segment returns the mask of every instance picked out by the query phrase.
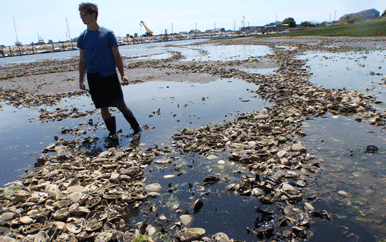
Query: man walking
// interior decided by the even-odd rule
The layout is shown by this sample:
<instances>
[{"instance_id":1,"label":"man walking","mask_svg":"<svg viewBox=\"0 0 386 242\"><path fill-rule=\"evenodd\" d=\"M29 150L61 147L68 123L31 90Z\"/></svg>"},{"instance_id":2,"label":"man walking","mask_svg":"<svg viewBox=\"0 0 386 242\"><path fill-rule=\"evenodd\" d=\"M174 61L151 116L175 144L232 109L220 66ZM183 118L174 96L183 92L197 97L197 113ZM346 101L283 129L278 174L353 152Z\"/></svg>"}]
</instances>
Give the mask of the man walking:
<instances>
[{"instance_id":1,"label":"man walking","mask_svg":"<svg viewBox=\"0 0 386 242\"><path fill-rule=\"evenodd\" d=\"M123 82L128 84L129 80L125 77L124 72L122 58L119 52L117 39L112 31L98 25L97 21L98 15L98 8L96 4L88 3L81 3L79 6L80 15L83 22L88 27L79 37L77 46L80 50L79 71L79 79L80 89L85 90L84 77L87 69L87 78L90 94L96 108L100 108L102 117L109 132L109 137L116 136L116 124L115 117L110 114L109 107L117 107L129 123L136 134L141 132L141 128L130 109L125 104L121 86L116 70L117 68Z\"/></svg>"}]
</instances>

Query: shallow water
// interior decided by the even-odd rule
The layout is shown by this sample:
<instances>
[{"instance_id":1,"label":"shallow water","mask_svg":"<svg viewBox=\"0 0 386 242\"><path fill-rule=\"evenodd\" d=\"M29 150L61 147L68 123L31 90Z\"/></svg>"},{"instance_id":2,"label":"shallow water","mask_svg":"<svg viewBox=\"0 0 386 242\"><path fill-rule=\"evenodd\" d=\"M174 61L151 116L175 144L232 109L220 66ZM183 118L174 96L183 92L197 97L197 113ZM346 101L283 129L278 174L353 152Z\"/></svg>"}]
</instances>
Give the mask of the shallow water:
<instances>
[{"instance_id":1,"label":"shallow water","mask_svg":"<svg viewBox=\"0 0 386 242\"><path fill-rule=\"evenodd\" d=\"M171 47L201 42L206 40L198 39L200 40L189 40L166 42L149 43L130 45L120 46L119 49L122 56L128 57L132 57L136 58L162 54L168 54L168 51L172 49ZM0 66L5 65L12 64L25 63L37 61L51 60L64 59L71 58L79 56L79 51L78 50L74 51L70 51L49 53L32 55L16 56L12 57L0 58ZM169 45L170 47L165 47Z\"/></svg>"},{"instance_id":2,"label":"shallow water","mask_svg":"<svg viewBox=\"0 0 386 242\"><path fill-rule=\"evenodd\" d=\"M168 46L161 49L161 48L152 49L152 48L143 49L142 56L138 56L139 59L164 59L168 58L172 56L174 51L180 52L185 58L179 61L223 61L242 60L246 60L250 58L264 56L267 54L273 54L270 48L266 46L242 45L225 45L203 44L204 45L180 46ZM130 55L130 51L123 48L119 49L129 57Z\"/></svg>"},{"instance_id":3,"label":"shallow water","mask_svg":"<svg viewBox=\"0 0 386 242\"><path fill-rule=\"evenodd\" d=\"M149 43L119 46L120 53L124 57L142 59L166 59L172 56L174 51L180 52L185 58L180 61L220 61L243 60L253 57L257 57L272 53L269 47L265 46L245 45L226 46L210 44L198 45L191 45L189 44L199 43L207 40L200 39L196 40L189 40L165 42ZM63 59L77 57L79 56L79 51L64 51L66 52L61 52L22 56L18 56L6 58L0 58L0 66L2 65L24 63L36 61Z\"/></svg>"},{"instance_id":4,"label":"shallow water","mask_svg":"<svg viewBox=\"0 0 386 242\"><path fill-rule=\"evenodd\" d=\"M254 74L269 75L274 74L277 69L275 68L262 68L256 69L256 68L254 69L239 69L242 71L249 73Z\"/></svg>"},{"instance_id":5,"label":"shallow water","mask_svg":"<svg viewBox=\"0 0 386 242\"><path fill-rule=\"evenodd\" d=\"M386 151L386 140L384 127L375 127L362 122L357 122L350 116L340 116L327 115L326 117L306 121L303 126L303 131L308 135L302 139L310 152L316 155L315 160L320 161L321 171L318 178L310 182L307 190L320 194L321 200L313 205L323 207L334 215L334 223L341 224L350 229L350 233L357 234L362 242L377 238L386 238L386 224L384 220L386 216L384 208L386 202L385 197L386 165L384 155ZM386 56L384 51L375 51L368 53L330 53L314 52L308 53L300 58L309 59L306 64L314 75L308 80L318 85L327 88L357 90L364 94L373 94L381 102L386 102L386 87L383 79L386 74L384 63ZM360 235L355 232L360 228L369 230L373 235ZM378 153L366 153L367 147L372 145L378 147ZM377 110L385 111L385 103L373 105Z\"/></svg>"},{"instance_id":6,"label":"shallow water","mask_svg":"<svg viewBox=\"0 0 386 242\"><path fill-rule=\"evenodd\" d=\"M305 53L307 54L299 56L299 59L308 60L306 65L310 67L309 70L313 75L310 81L325 88L336 89L340 89L344 88L348 90L356 90L364 93L369 89L375 88L381 83L381 79L386 75L386 68L385 64L386 58L386 51L374 51L370 53L364 52L352 53L354 52L342 53L312 52Z\"/></svg>"},{"instance_id":7,"label":"shallow water","mask_svg":"<svg viewBox=\"0 0 386 242\"><path fill-rule=\"evenodd\" d=\"M270 48L266 46L250 45L221 45L205 44L207 45L191 46L184 46L178 49L185 58L180 61L223 61L242 60L246 60L253 57L258 57L263 56L267 54L273 54Z\"/></svg>"},{"instance_id":8,"label":"shallow water","mask_svg":"<svg viewBox=\"0 0 386 242\"><path fill-rule=\"evenodd\" d=\"M382 238L386 235L385 224L384 219L386 215L384 208L386 201L385 180L386 182L386 164L384 156L386 152L386 135L380 127L373 127L362 122L358 123L350 117L338 116L329 116L325 118L320 118L313 120L308 120L304 125L303 131L308 135L302 139L306 144L308 151L316 155L315 160L320 162L321 170L318 175L318 179L309 182L305 190L318 193L321 200L313 205L326 207L329 212L333 215L333 219L339 223L346 224L350 231L355 233L354 227L360 226L367 229L372 233ZM366 153L366 148L370 145L374 145L378 148L378 152L374 153Z\"/></svg>"},{"instance_id":9,"label":"shallow water","mask_svg":"<svg viewBox=\"0 0 386 242\"><path fill-rule=\"evenodd\" d=\"M179 82L149 82L123 87L126 103L132 110L141 125L147 125L154 128L143 132L141 139L142 146L149 147L171 142L171 135L178 132L182 128L197 128L207 125L234 119L238 112L242 113L246 112L259 111L270 104L264 102L251 92L256 90L257 86L237 79L220 79L216 81L204 84ZM60 105L53 107L42 107L30 109L25 108L17 109L3 104L3 111L0 121L0 153L4 154L1 159L0 185L17 180L24 170L34 165L39 154L45 147L54 141L54 136L63 136L59 133L64 129L74 128L80 124L87 124L90 118L95 123L103 123L100 114L96 113L88 117L44 123L39 122L39 109L44 108L51 111L58 107L65 108L79 107L82 111L95 109L89 96L75 97L63 100ZM117 119L117 130L123 129L122 135L129 135L132 131L124 118L116 109L112 109ZM103 127L94 131L89 130L87 135L95 135L99 137L107 137L107 132ZM121 147L130 145L131 138L122 138L120 143ZM102 138L97 145L103 148L104 142Z\"/></svg>"}]
</instances>

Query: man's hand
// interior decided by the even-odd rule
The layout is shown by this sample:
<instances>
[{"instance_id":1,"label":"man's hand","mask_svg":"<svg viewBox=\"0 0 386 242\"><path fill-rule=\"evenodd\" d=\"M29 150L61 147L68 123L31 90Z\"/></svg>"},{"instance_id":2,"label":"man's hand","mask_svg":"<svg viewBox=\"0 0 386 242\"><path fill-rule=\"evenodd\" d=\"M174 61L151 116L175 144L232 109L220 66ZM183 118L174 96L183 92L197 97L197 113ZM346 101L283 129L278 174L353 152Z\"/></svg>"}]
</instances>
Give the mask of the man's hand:
<instances>
[{"instance_id":1,"label":"man's hand","mask_svg":"<svg viewBox=\"0 0 386 242\"><path fill-rule=\"evenodd\" d=\"M86 90L84 82L84 80L80 80L79 82L79 86L81 90Z\"/></svg>"},{"instance_id":2,"label":"man's hand","mask_svg":"<svg viewBox=\"0 0 386 242\"><path fill-rule=\"evenodd\" d=\"M123 85L129 85L129 79L127 77L123 76L122 75L122 79Z\"/></svg>"}]
</instances>

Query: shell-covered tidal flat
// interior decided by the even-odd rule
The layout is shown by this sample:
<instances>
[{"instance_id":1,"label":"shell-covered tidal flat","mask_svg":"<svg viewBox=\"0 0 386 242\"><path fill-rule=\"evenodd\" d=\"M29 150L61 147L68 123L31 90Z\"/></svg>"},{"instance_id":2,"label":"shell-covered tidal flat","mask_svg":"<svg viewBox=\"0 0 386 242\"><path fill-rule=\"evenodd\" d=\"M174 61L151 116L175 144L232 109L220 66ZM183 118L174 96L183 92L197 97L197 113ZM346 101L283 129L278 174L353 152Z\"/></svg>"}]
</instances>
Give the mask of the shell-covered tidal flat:
<instances>
[{"instance_id":1,"label":"shell-covered tidal flat","mask_svg":"<svg viewBox=\"0 0 386 242\"><path fill-rule=\"evenodd\" d=\"M182 241L200 240L207 241L229 241L226 229L215 234L206 234L206 228L191 227L191 219L205 208L206 203L196 199L190 209L171 202L171 216L157 213L157 205L152 203L152 199L160 196L156 185L149 188L143 170L155 163L159 165L159 171L168 169L173 160L191 155L197 155L223 164L236 163L247 171L239 180L228 181L221 173L208 176L189 187L190 191L198 191L222 182L228 192L240 196L257 198L258 203L254 204L256 213L255 226L245 227L245 233L252 234L254 238L275 240L312 239L315 232L311 225L317 220L329 221L335 219L327 209L317 210L314 205L318 200L318 194L307 189L309 181L316 178L320 172L320 163L301 140L304 135L303 124L306 120L331 114L353 117L357 122L363 122L370 126L381 127L385 125L385 112L374 107L381 102L375 95L344 89L328 89L314 85L308 80L311 75L305 66L306 62L295 58L301 53L312 50L323 50L342 51L338 48L326 48L333 43L329 38L315 45L291 44L294 48L287 49L276 47L274 43L266 43L274 52L265 57L278 67L274 74L267 75L247 73L239 68L244 65L254 65L262 61L260 57L239 61L190 62L182 63L177 60L184 57L177 54L165 60L135 62L126 64L125 69L171 69L185 74L198 73L224 78L237 78L257 85L250 92L269 102L270 106L260 111L240 114L233 120L213 125L206 125L197 129L183 129L173 135L171 144L157 145L144 149L136 145L129 147L107 147L104 151L91 147L97 136L82 140L75 136L71 141L57 137L54 143L44 149L35 167L26 172L21 181L9 187L2 189L0 222L2 239L6 241L131 241L136 238L159 241L177 238ZM55 105L62 97L85 94L80 92L37 96L21 90L10 90L1 88L1 96L8 105L34 107ZM51 122L68 118L86 117L91 114L73 109L49 111L41 108L40 122ZM132 225L128 219L146 208L147 217L155 216L155 220L145 219ZM67 60L65 65L59 61L53 71L72 71L73 60ZM174 193L172 181L167 189L167 193ZM12 72L5 70L4 79L9 78ZM254 44L253 39L245 39L248 44ZM224 42L223 44L237 44L237 41ZM178 172L176 176L184 177L185 173ZM237 236L232 235L232 240L238 240ZM37 66L27 65L28 69ZM164 179L173 179L171 175ZM67 132L72 133L76 128Z\"/></svg>"}]
</instances>

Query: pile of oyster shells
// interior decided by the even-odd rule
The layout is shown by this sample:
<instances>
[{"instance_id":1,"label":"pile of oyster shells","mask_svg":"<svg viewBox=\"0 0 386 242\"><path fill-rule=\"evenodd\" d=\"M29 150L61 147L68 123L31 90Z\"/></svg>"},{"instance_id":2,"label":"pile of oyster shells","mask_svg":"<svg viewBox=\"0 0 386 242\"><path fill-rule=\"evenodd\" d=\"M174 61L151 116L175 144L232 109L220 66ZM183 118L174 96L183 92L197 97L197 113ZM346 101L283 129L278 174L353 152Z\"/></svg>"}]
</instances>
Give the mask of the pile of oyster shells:
<instances>
[{"instance_id":1,"label":"pile of oyster shells","mask_svg":"<svg viewBox=\"0 0 386 242\"><path fill-rule=\"evenodd\" d=\"M74 107L75 108L58 108L54 111L50 111L45 109L40 109L39 112L41 113L39 117L40 121L42 122L59 121L63 120L67 118L76 118L85 117L93 114L97 111L94 110L90 110L83 112L78 108Z\"/></svg>"},{"instance_id":2,"label":"pile of oyster shells","mask_svg":"<svg viewBox=\"0 0 386 242\"><path fill-rule=\"evenodd\" d=\"M20 77L39 75L45 74L62 72L77 71L78 67L79 58L70 58L72 59L60 60L48 60L28 63L18 64L14 64L0 67L0 80L10 79Z\"/></svg>"},{"instance_id":3,"label":"pile of oyster shells","mask_svg":"<svg viewBox=\"0 0 386 242\"><path fill-rule=\"evenodd\" d=\"M36 95L29 92L25 91L20 88L14 89L10 89L0 88L0 99L5 101L5 104L11 105L17 108L26 107L26 108L37 107L45 105L46 106L54 106L58 104L62 99L70 97L86 95L86 91L82 91L80 90L72 92L55 94L53 95L41 94L43 95Z\"/></svg>"},{"instance_id":4,"label":"pile of oyster shells","mask_svg":"<svg viewBox=\"0 0 386 242\"><path fill-rule=\"evenodd\" d=\"M72 241L85 240L108 241L113 239L121 241L129 241L135 237L134 231L123 219L138 210L143 201L147 199L147 192L142 188L147 178L144 178L141 166L148 164L158 155L165 155L165 151L157 148L146 151L133 148L111 148L94 156L88 156L77 142L61 140L47 147L43 152L44 156L38 159L39 166L27 172L23 177L22 182L10 189L1 189L1 207L0 224L2 228L0 239L4 241L14 241L12 238L24 241ZM56 154L50 157L48 153Z\"/></svg>"}]
</instances>

